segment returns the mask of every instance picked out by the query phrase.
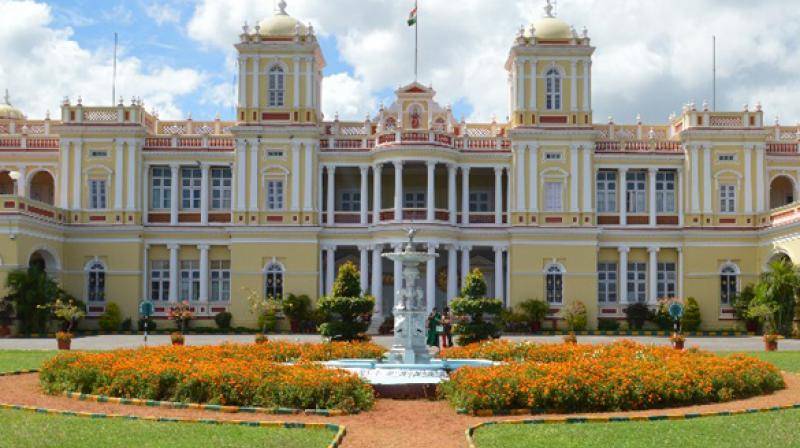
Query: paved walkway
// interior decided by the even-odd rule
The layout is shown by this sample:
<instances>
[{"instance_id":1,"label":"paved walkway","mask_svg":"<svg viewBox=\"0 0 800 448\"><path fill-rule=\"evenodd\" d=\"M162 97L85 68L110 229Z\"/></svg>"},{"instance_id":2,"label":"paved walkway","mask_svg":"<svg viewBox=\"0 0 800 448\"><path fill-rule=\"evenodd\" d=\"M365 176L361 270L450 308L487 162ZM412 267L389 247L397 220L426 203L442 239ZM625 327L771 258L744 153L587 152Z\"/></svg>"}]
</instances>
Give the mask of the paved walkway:
<instances>
[{"instance_id":1,"label":"paved walkway","mask_svg":"<svg viewBox=\"0 0 800 448\"><path fill-rule=\"evenodd\" d=\"M712 351L764 351L764 345L761 337L698 337L687 339L686 346L699 348ZM78 337L72 341L72 348L78 350L105 350L119 348L132 348L144 345L142 336L120 335ZM57 348L55 339L49 338L39 339L0 339L0 349L48 350ZM249 343L254 340L254 335L186 335L186 345L214 345L226 342ZM647 344L670 345L670 340L665 337L633 336L620 337L610 336L578 336L579 343L607 343L621 339L628 339ZM562 341L562 336L508 336L504 338L514 341L530 341L542 343L557 343ZM319 335L271 335L270 339L298 342L321 342ZM800 340L780 340L780 350L791 350L800 351ZM170 344L169 335L149 336L148 345L163 345ZM389 348L392 340L392 336L374 336L373 341Z\"/></svg>"}]
</instances>

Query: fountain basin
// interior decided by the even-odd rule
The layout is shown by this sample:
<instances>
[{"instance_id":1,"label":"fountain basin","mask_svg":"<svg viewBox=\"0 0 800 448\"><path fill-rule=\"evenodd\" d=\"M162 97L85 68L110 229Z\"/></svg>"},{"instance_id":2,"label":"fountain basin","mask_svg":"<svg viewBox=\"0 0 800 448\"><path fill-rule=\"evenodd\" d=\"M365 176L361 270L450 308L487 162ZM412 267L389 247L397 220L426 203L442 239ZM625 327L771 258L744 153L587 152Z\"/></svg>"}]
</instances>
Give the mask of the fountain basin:
<instances>
[{"instance_id":1,"label":"fountain basin","mask_svg":"<svg viewBox=\"0 0 800 448\"><path fill-rule=\"evenodd\" d=\"M381 398L412 399L435 396L436 386L440 383L449 379L449 373L459 368L467 366L474 367L484 367L491 366L498 363L487 360L465 359L450 359L446 360L434 359L427 363L408 364L391 362L384 362L372 359L350 359L324 362L325 366L346 370L356 374L367 382L371 384L377 395Z\"/></svg>"}]
</instances>

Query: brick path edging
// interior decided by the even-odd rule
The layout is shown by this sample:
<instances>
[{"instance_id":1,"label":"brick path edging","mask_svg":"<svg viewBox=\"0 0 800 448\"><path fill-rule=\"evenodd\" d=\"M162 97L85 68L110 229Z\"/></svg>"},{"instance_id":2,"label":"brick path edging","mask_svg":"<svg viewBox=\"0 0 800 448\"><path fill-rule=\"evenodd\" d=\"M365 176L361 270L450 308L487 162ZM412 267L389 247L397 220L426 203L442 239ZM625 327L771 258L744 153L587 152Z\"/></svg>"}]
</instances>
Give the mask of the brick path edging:
<instances>
[{"instance_id":1,"label":"brick path edging","mask_svg":"<svg viewBox=\"0 0 800 448\"><path fill-rule=\"evenodd\" d=\"M334 439L327 448L339 448L346 434L346 429L344 425L325 423L307 423L278 421L276 422L262 421L226 420L204 418L200 419L171 418L165 417L112 414L69 411L5 403L0 403L0 409L33 412L43 414L90 418L101 418L135 420L176 423L213 424L238 425L244 426L295 429L324 429L335 433ZM83 400L121 404L127 404L158 407L169 407L175 409L195 409L233 413L238 412L259 412L267 414L293 414L306 413L306 415L344 415L342 414L333 414L328 410L299 410L279 408L274 410L263 408L251 408L231 406L221 406L163 402L149 400L127 399L81 394L66 392L63 396ZM0 376L13 376L33 373L37 373L39 369L25 369L9 372L0 372Z\"/></svg>"},{"instance_id":2,"label":"brick path edging","mask_svg":"<svg viewBox=\"0 0 800 448\"><path fill-rule=\"evenodd\" d=\"M729 416L796 409L800 409L800 403L788 405L725 411L677 414L668 414L644 416L615 416L563 417L548 419L541 418L537 419L490 421L479 423L468 428L465 432L469 448L478 448L475 442L474 435L478 429L496 425L526 425L549 424L570 424L593 423L611 423L630 422L676 420L684 420L711 417Z\"/></svg>"}]
</instances>

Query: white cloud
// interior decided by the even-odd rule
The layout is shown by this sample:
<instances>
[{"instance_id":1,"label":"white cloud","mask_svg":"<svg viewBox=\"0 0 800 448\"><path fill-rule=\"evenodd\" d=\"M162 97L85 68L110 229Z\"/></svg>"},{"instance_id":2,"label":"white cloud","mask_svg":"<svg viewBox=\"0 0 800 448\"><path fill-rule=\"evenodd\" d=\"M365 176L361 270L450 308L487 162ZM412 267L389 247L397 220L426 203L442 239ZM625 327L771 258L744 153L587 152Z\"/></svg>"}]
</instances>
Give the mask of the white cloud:
<instances>
[{"instance_id":1,"label":"white cloud","mask_svg":"<svg viewBox=\"0 0 800 448\"><path fill-rule=\"evenodd\" d=\"M70 28L57 29L52 27L52 9L47 5L29 0L24 1L0 0L0 72L0 87L6 87L11 91L13 103L32 118L43 117L47 109L56 113L62 98L67 95L74 100L81 95L85 104L109 104L111 97L112 61L111 49L107 48L91 51L81 47L74 39ZM205 75L194 70L176 68L168 66L148 66L140 58L125 56L123 46L118 64L117 93L128 100L133 96L141 96L149 106L156 108L164 118L179 118L186 115L178 105L179 97L193 93L202 85Z\"/></svg>"},{"instance_id":2,"label":"white cloud","mask_svg":"<svg viewBox=\"0 0 800 448\"><path fill-rule=\"evenodd\" d=\"M631 121L638 111L646 120L663 122L671 110L679 110L682 104L693 99L699 103L711 95L711 34L718 35L718 108L736 109L759 94L768 113L780 112L792 121L800 118L800 98L797 93L795 75L800 68L800 47L795 38L800 29L800 10L780 0L753 2L744 1L682 0L667 2L656 0L573 0L561 3L559 16L579 29L586 25L597 51L594 58L593 101L596 121L603 121L606 115L614 115L618 122ZM453 103L461 99L473 106L473 119L504 118L507 114L507 75L503 67L512 40L518 27L540 17L543 0L463 0L459 2L431 1L420 5L421 81L434 84L440 103ZM323 101L337 101L358 112L363 111L380 91L409 82L412 78L413 33L404 23L413 1L377 0L290 0L288 12L304 21L310 21L321 34L336 37L340 58L353 68L351 80L360 83L362 106L354 107L353 98L338 98L345 89L329 89ZM271 3L260 0L200 0L189 23L187 35L207 46L231 53L244 20L252 24L271 14Z\"/></svg>"},{"instance_id":3,"label":"white cloud","mask_svg":"<svg viewBox=\"0 0 800 448\"><path fill-rule=\"evenodd\" d=\"M365 118L367 114L374 115L376 109L377 101L371 94L363 80L352 77L344 72L325 77L323 84L323 113L327 119L332 119L337 112L341 118L355 119Z\"/></svg>"},{"instance_id":4,"label":"white cloud","mask_svg":"<svg viewBox=\"0 0 800 448\"><path fill-rule=\"evenodd\" d=\"M144 6L144 10L147 16L154 20L159 26L168 23L179 23L181 19L181 14L179 9L173 4L166 2L150 2Z\"/></svg>"}]
</instances>

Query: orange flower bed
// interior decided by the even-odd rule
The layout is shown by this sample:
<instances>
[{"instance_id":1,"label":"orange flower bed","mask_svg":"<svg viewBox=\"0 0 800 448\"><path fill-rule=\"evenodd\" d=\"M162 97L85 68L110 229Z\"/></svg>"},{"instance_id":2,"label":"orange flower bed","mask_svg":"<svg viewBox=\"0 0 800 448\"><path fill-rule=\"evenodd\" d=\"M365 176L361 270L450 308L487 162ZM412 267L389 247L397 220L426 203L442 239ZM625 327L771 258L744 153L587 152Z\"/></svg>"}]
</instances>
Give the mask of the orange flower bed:
<instances>
[{"instance_id":1,"label":"orange flower bed","mask_svg":"<svg viewBox=\"0 0 800 448\"><path fill-rule=\"evenodd\" d=\"M647 346L628 341L623 341L607 345L548 344L540 345L526 343L516 344L502 340L445 350L442 356L452 358L484 358L507 361L505 364L487 368L462 368L453 373L450 380L440 386L447 399L457 408L470 411L485 410L531 409L540 412L583 412L633 410L727 401L771 392L786 387L778 369L763 361L741 355L722 357L696 350L678 351L668 347Z\"/></svg>"},{"instance_id":2,"label":"orange flower bed","mask_svg":"<svg viewBox=\"0 0 800 448\"><path fill-rule=\"evenodd\" d=\"M383 355L385 348L369 343L296 344L283 342L270 342L265 344L179 347L168 346L96 353L75 352L59 355L44 364L40 374L40 381L45 391L54 394L68 391L119 397L184 402L272 408L281 407L300 409L341 409L352 413L370 408L374 400L372 388L356 375L342 370L326 368L313 362L340 358L377 358Z\"/></svg>"}]
</instances>

